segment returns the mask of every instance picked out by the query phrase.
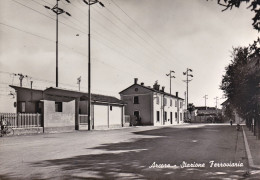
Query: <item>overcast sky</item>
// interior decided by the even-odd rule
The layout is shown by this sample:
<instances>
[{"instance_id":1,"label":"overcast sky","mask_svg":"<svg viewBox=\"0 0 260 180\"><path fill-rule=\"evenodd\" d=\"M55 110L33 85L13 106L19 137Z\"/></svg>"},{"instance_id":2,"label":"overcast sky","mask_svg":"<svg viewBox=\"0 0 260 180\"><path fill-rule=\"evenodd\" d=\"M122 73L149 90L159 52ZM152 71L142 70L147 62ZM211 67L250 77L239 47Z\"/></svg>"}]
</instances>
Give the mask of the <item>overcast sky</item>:
<instances>
[{"instance_id":1,"label":"overcast sky","mask_svg":"<svg viewBox=\"0 0 260 180\"><path fill-rule=\"evenodd\" d=\"M169 91L169 78L165 74L174 69L176 78L172 80L172 93L179 92L179 96L183 98L186 90L186 84L182 81L187 78L182 74L188 68L192 69L193 79L189 84L189 101L198 106L204 106L204 95L208 95L207 105L215 106L214 96L222 97L222 92L219 88L222 76L225 72L225 66L229 65L232 47L246 46L254 41L257 37L257 32L251 27L253 14L246 6L230 11L220 12L224 8L217 5L216 1L196 0L101 0L106 7L103 8L97 4L91 6L91 45L92 79L92 92L119 97L118 93L134 83L134 77L148 86L152 86L156 80ZM21 73L30 77L23 80L23 85L29 87L32 80L34 88L41 89L51 86L55 87L55 80L56 24L55 20L56 16L51 10L45 9L44 5L52 7L56 4L56 0L0 0L0 96L1 102L0 111L7 111L14 101L9 94L12 89L8 88L9 84L19 85L18 77L11 73ZM71 18L65 14L59 15L59 87L78 90L77 78L82 76L81 91L87 91L88 65L88 9L82 0L72 0L70 5L64 0L60 0L59 6L71 14ZM218 105L224 101L222 98Z\"/></svg>"}]
</instances>

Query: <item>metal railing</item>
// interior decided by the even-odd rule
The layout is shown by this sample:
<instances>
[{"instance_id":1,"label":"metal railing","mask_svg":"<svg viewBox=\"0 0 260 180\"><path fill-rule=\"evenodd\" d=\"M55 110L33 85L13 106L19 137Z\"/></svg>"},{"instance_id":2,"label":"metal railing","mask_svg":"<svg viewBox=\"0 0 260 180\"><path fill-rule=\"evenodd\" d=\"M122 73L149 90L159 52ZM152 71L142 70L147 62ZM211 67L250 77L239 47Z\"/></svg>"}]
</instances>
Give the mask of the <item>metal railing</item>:
<instances>
[{"instance_id":1,"label":"metal railing","mask_svg":"<svg viewBox=\"0 0 260 180\"><path fill-rule=\"evenodd\" d=\"M37 113L17 113L19 114L13 113L0 113L1 120L5 120L10 127L15 128L20 128L37 127L42 127L42 115Z\"/></svg>"}]
</instances>

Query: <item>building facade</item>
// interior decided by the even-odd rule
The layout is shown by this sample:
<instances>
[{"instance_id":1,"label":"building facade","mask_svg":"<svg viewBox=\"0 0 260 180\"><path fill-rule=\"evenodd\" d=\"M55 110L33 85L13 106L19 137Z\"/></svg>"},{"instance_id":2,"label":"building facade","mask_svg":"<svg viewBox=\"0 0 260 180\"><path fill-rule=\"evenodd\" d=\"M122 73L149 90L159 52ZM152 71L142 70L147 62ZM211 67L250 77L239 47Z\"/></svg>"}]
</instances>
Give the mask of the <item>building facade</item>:
<instances>
[{"instance_id":1,"label":"building facade","mask_svg":"<svg viewBox=\"0 0 260 180\"><path fill-rule=\"evenodd\" d=\"M133 125L156 125L154 126L163 125L178 124L183 123L184 115L184 108L183 104L185 100L179 97L177 92L176 95L172 95L164 91L164 86L160 90L160 85L156 82L152 88L148 86L144 86L144 83L138 84L138 80L139 79L135 78L134 84L120 92L121 100L126 103L125 111L125 115L130 116L132 126Z\"/></svg>"}]
</instances>

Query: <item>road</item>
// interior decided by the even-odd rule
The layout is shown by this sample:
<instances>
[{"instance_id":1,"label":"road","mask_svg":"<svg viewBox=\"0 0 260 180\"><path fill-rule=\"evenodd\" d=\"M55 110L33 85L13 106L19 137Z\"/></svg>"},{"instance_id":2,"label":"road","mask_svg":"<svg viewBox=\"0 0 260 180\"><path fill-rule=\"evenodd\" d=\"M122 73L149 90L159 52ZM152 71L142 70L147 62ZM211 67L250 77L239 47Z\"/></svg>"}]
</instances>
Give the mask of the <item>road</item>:
<instances>
[{"instance_id":1,"label":"road","mask_svg":"<svg viewBox=\"0 0 260 180\"><path fill-rule=\"evenodd\" d=\"M244 179L243 174L250 169L248 167L242 132L237 132L234 126L222 125L184 125L160 127L140 127L126 128L117 130L83 131L78 131L73 133L47 134L38 135L0 138L0 179ZM258 172L253 173L246 179L259 179L260 175ZM217 167L219 166L232 166L230 167Z\"/></svg>"}]
</instances>

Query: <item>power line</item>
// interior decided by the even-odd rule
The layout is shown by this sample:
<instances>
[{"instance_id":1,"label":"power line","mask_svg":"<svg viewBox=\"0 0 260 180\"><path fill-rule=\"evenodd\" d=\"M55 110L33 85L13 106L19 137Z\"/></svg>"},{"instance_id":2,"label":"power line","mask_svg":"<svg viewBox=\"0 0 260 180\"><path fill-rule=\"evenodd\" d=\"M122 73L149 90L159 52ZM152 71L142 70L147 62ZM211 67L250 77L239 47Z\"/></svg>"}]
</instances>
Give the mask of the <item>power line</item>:
<instances>
[{"instance_id":1,"label":"power line","mask_svg":"<svg viewBox=\"0 0 260 180\"><path fill-rule=\"evenodd\" d=\"M138 27L146 34L158 45L168 53L168 51L164 48L166 47L164 47L157 41L152 37L154 36L152 36L142 27L130 16L125 12L127 11L124 11L117 3L116 4L114 0L110 0L113 4L121 10L128 18L134 22L137 26ZM166 54L161 53L167 58L169 58L164 55ZM177 59L176 61L178 61Z\"/></svg>"}]
</instances>

